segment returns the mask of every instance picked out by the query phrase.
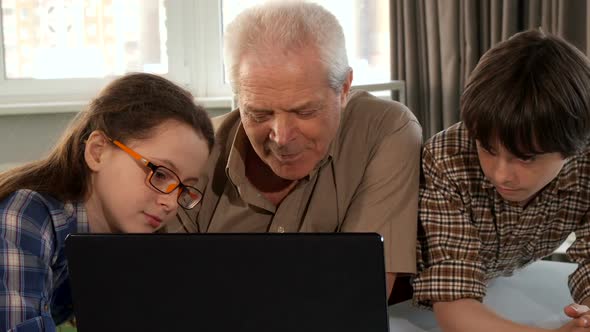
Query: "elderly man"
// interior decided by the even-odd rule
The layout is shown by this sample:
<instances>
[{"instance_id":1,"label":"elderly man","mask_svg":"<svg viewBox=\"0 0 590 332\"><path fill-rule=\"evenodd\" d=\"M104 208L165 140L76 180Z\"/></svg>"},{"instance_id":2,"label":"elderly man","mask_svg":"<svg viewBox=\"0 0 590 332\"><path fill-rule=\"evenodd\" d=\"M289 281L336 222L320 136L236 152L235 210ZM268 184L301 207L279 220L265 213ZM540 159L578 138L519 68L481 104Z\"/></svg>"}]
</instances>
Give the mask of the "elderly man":
<instances>
[{"instance_id":1,"label":"elderly man","mask_svg":"<svg viewBox=\"0 0 590 332\"><path fill-rule=\"evenodd\" d=\"M421 127L411 112L399 103L382 100L362 91L351 91L352 71L348 64L342 28L334 16L318 5L300 2L272 2L243 11L226 29L226 62L232 87L238 98L238 109L214 120L216 131L216 142L207 171L200 184L204 194L202 204L189 212L179 211L178 223L170 227L168 231L203 232L378 232L384 238L388 292L392 287L396 274L410 274L415 272L415 259Z\"/></svg>"}]
</instances>

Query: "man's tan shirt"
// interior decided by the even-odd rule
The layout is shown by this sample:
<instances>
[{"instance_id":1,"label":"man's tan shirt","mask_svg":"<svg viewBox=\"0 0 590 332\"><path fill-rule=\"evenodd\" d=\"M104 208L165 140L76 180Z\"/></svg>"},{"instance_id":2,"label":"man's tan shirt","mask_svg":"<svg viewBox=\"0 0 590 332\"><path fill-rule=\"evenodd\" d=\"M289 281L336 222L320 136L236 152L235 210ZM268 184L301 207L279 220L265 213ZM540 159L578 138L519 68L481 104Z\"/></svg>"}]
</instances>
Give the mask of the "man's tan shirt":
<instances>
[{"instance_id":1,"label":"man's tan shirt","mask_svg":"<svg viewBox=\"0 0 590 332\"><path fill-rule=\"evenodd\" d=\"M203 201L194 210L180 211L178 221L167 227L169 232L375 232L383 236L386 260L386 272L414 273L416 268L415 256L419 177L419 162L421 146L421 127L412 113L401 104L380 99L361 91L353 91L343 112L339 129L327 155L306 178L302 179L277 207L264 198L245 176L244 155L249 142L241 124L238 110L213 120L216 125L216 145L212 152L206 172L198 186L204 193Z\"/></svg>"}]
</instances>

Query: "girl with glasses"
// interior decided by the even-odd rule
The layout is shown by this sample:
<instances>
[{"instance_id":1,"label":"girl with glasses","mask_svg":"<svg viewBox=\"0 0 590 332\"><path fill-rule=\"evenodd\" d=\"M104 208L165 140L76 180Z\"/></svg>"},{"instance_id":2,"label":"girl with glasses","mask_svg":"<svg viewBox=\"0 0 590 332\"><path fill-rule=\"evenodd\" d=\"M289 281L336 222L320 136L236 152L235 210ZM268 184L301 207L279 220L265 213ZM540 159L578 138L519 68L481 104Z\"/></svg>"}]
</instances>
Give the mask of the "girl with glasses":
<instances>
[{"instance_id":1,"label":"girl with glasses","mask_svg":"<svg viewBox=\"0 0 590 332\"><path fill-rule=\"evenodd\" d=\"M175 216L178 207L189 209L200 203L201 194L195 187L213 144L213 127L205 111L194 103L191 94L166 79L150 74L129 74L114 81L104 89L85 111L78 114L57 144L46 157L0 174L0 331L55 331L57 325L71 318L73 314L68 272L64 251L64 242L67 234L84 232L107 233L148 233L159 229Z\"/></svg>"}]
</instances>

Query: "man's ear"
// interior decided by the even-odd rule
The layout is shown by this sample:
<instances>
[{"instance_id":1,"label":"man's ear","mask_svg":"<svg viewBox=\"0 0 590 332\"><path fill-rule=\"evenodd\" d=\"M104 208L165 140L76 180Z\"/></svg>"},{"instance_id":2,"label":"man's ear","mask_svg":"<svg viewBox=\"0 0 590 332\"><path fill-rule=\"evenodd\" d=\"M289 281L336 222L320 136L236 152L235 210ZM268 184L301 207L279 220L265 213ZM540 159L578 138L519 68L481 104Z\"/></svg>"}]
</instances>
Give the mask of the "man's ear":
<instances>
[{"instance_id":1,"label":"man's ear","mask_svg":"<svg viewBox=\"0 0 590 332\"><path fill-rule=\"evenodd\" d=\"M351 68L348 73L342 87L342 92L340 97L341 99L342 111L346 106L347 102L350 91L353 78L353 72L352 68Z\"/></svg>"},{"instance_id":2,"label":"man's ear","mask_svg":"<svg viewBox=\"0 0 590 332\"><path fill-rule=\"evenodd\" d=\"M95 130L89 136L86 142L85 147L84 156L87 166L93 171L99 171L106 162L105 158L107 153L108 153L109 141L101 131Z\"/></svg>"}]
</instances>

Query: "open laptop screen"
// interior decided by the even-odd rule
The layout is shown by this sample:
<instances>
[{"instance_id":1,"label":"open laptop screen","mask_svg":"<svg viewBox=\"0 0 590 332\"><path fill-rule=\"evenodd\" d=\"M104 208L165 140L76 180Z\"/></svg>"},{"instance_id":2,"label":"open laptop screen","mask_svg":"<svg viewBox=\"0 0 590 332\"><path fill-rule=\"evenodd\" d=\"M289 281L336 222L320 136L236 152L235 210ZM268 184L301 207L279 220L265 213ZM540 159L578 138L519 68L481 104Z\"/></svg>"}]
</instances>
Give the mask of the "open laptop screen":
<instances>
[{"instance_id":1,"label":"open laptop screen","mask_svg":"<svg viewBox=\"0 0 590 332\"><path fill-rule=\"evenodd\" d=\"M359 233L231 234L71 234L65 242L75 306L79 332L106 331L297 331L379 332L388 331L384 260L382 238L376 233Z\"/></svg>"}]
</instances>

